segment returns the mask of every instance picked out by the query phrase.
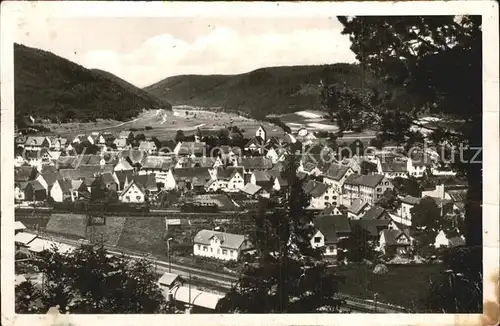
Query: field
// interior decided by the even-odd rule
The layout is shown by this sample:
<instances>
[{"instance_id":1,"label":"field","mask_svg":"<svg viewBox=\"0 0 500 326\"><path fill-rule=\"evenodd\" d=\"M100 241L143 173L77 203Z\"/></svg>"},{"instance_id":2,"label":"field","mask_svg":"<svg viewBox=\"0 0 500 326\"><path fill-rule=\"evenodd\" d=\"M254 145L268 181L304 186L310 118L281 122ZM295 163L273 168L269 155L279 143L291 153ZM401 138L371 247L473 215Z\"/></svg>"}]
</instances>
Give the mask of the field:
<instances>
[{"instance_id":1,"label":"field","mask_svg":"<svg viewBox=\"0 0 500 326\"><path fill-rule=\"evenodd\" d=\"M234 113L220 112L214 112L205 110L201 110L191 107L182 106L174 108L172 111L160 110L151 110L142 112L138 117L127 122L122 122L111 120L106 120L98 119L97 122L79 123L45 124L55 134L59 134L65 137L73 137L81 133L87 134L94 131L108 131L116 134L122 130L137 129L137 133L142 133L147 137L156 137L160 140L173 140L178 130L183 130L186 135L193 134L199 128L203 134L210 134L230 125L236 125L241 130L246 138L254 136L257 128L261 124L265 127L269 137L274 136L281 136L285 133L280 128L274 125L243 117ZM145 130L146 127L151 127L151 130Z\"/></svg>"},{"instance_id":2,"label":"field","mask_svg":"<svg viewBox=\"0 0 500 326\"><path fill-rule=\"evenodd\" d=\"M152 217L127 217L123 227L123 230L117 244L118 247L122 247L128 249L140 251L146 253L153 253L160 252L166 248L166 242L164 241L166 233L166 225L164 217L150 216ZM109 219L113 217L108 217Z\"/></svg>"},{"instance_id":3,"label":"field","mask_svg":"<svg viewBox=\"0 0 500 326\"><path fill-rule=\"evenodd\" d=\"M86 222L87 220L85 215L73 214L52 214L46 226L47 232L56 234L66 236L77 239L84 238L86 237Z\"/></svg>"},{"instance_id":4,"label":"field","mask_svg":"<svg viewBox=\"0 0 500 326\"><path fill-rule=\"evenodd\" d=\"M374 293L378 293L378 301L417 310L422 309L420 300L424 298L429 288L431 276L438 272L442 266L438 265L420 265L416 266L394 265L388 265L389 271L386 275L377 275L372 273L374 267L368 267L365 265L358 265L351 267L345 267L339 268L338 273L343 276L346 276L345 284L340 284L340 292L373 300Z\"/></svg>"}]
</instances>

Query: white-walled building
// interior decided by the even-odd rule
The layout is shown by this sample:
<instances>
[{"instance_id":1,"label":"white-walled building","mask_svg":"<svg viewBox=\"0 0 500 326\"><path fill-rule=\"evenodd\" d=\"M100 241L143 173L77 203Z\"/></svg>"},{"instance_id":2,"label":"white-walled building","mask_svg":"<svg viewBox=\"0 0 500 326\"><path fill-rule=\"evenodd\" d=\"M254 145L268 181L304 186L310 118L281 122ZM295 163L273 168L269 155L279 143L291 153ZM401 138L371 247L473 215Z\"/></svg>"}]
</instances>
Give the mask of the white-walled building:
<instances>
[{"instance_id":1,"label":"white-walled building","mask_svg":"<svg viewBox=\"0 0 500 326\"><path fill-rule=\"evenodd\" d=\"M238 260L243 252L253 248L251 243L245 236L236 234L224 233L224 232L208 230L205 229L198 232L193 241L194 242L193 249L193 254L197 256L201 256L225 260Z\"/></svg>"}]
</instances>

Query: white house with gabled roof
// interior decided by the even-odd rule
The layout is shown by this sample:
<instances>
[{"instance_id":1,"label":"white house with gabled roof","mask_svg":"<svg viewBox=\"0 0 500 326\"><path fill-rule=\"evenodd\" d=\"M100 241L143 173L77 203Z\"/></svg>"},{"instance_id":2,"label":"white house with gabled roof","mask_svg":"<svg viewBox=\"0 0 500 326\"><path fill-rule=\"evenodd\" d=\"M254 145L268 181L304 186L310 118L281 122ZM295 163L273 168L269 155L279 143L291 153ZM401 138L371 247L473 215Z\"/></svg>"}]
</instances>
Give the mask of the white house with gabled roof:
<instances>
[{"instance_id":1,"label":"white house with gabled roof","mask_svg":"<svg viewBox=\"0 0 500 326\"><path fill-rule=\"evenodd\" d=\"M224 260L238 260L243 252L252 249L253 247L249 240L243 235L227 233L223 232L204 229L197 233L193 241L193 254L196 256L200 256L214 258Z\"/></svg>"}]
</instances>

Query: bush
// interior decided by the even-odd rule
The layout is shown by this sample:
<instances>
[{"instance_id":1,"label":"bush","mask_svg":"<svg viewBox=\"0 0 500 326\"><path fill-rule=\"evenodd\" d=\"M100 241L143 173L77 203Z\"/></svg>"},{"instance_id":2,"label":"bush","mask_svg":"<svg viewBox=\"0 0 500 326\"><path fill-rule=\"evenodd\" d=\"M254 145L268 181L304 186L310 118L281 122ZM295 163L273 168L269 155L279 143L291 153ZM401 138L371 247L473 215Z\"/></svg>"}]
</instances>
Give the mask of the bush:
<instances>
[{"instance_id":1,"label":"bush","mask_svg":"<svg viewBox=\"0 0 500 326\"><path fill-rule=\"evenodd\" d=\"M384 275L388 273L388 271L389 271L387 266L383 264L377 264L374 269L373 272L374 274L379 275Z\"/></svg>"}]
</instances>

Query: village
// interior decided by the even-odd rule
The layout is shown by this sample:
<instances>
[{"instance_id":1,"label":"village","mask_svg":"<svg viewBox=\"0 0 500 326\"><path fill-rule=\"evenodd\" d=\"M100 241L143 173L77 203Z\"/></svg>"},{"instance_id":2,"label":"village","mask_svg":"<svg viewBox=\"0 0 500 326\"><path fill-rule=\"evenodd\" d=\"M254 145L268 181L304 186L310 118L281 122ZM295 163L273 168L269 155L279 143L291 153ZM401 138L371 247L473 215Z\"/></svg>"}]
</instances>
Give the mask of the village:
<instances>
[{"instance_id":1,"label":"village","mask_svg":"<svg viewBox=\"0 0 500 326\"><path fill-rule=\"evenodd\" d=\"M292 133L283 133L283 137L269 137L261 124L251 139L244 139L236 128L205 137L199 129L190 136L180 132L171 140L146 139L143 134L126 130L114 135L108 132L81 134L70 140L59 136L19 135L15 138L16 153L15 162L16 247L30 253L40 252L52 243L44 235L49 234L70 241L100 241L116 247L127 247L121 239L129 223L138 223L144 237L154 239L157 243L138 240L129 249L146 253L167 253L169 262L189 264L190 257L198 261L192 265L215 271L229 267L235 269L244 262L252 261L254 248L250 240L252 225L248 217L261 198L271 198L287 189L287 179L282 175L283 162L292 151L301 153L297 176L302 179L304 192L310 196L308 210L315 214L311 247L323 249L324 258L334 266L370 258L366 256L356 257L350 252L350 238L359 237L384 261L389 263L428 264L440 249L462 245L464 241L462 225L467 185L454 174L441 168L436 150L416 151L408 158L399 146L369 146L360 153L363 143L358 139L347 148L333 150L332 141L304 128ZM432 231L416 219L433 209L438 213ZM121 237L108 229L96 237L95 226L120 224ZM40 213L53 216L45 224L29 217ZM156 228L148 221L160 218L165 223ZM168 271L161 278L174 280L178 275ZM158 229L163 231L159 237L152 236ZM81 219L69 218L79 212Z\"/></svg>"}]
</instances>

